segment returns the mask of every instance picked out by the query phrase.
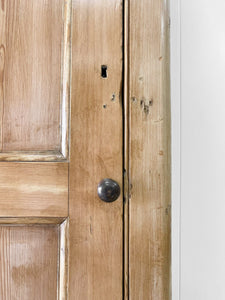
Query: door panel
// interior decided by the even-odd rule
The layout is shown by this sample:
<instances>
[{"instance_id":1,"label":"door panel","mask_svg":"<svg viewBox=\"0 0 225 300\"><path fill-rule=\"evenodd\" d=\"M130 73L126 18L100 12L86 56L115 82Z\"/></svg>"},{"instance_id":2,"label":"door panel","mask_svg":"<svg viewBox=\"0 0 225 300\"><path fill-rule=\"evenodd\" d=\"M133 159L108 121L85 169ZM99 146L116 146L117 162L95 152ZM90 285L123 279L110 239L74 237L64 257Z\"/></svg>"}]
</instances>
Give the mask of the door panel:
<instances>
[{"instance_id":1,"label":"door panel","mask_svg":"<svg viewBox=\"0 0 225 300\"><path fill-rule=\"evenodd\" d=\"M0 133L0 160L40 160L40 156L47 156L48 160L62 158L66 148L68 125L68 89L67 85L68 77L68 42L67 10L63 0L33 1L24 0L16 1L7 1L3 0L0 11L0 30L1 36L0 59ZM33 158L24 157L24 153L33 154Z\"/></svg>"},{"instance_id":2,"label":"door panel","mask_svg":"<svg viewBox=\"0 0 225 300\"><path fill-rule=\"evenodd\" d=\"M0 299L8 300L9 299L37 300L44 299L53 300L57 299L57 279L58 257L58 239L59 231L58 226L39 226L0 226L0 293Z\"/></svg>"}]
</instances>

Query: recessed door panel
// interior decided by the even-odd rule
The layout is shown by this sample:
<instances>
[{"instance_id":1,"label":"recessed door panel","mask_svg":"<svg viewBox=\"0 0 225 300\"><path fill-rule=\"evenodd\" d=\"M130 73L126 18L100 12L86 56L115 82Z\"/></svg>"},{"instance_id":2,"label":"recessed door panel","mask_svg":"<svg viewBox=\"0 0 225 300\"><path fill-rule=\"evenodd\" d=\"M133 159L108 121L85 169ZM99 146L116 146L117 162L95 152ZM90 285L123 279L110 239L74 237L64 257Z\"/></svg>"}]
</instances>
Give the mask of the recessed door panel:
<instances>
[{"instance_id":1,"label":"recessed door panel","mask_svg":"<svg viewBox=\"0 0 225 300\"><path fill-rule=\"evenodd\" d=\"M57 299L57 283L58 253L58 232L59 230L57 225L45 225L39 226L0 226L0 299L9 300L53 300Z\"/></svg>"},{"instance_id":2,"label":"recessed door panel","mask_svg":"<svg viewBox=\"0 0 225 300\"><path fill-rule=\"evenodd\" d=\"M67 114L68 90L66 85L67 77L66 69L68 56L67 51L68 46L67 41L67 33L68 35L66 6L63 0L41 0L37 1L23 0L14 0L10 1L1 1L0 12L0 133L0 160L27 160L23 157L15 156L15 151L30 154L34 154L34 152L41 152L42 155L52 154L57 159L62 153L65 157L65 136L68 129Z\"/></svg>"}]
</instances>

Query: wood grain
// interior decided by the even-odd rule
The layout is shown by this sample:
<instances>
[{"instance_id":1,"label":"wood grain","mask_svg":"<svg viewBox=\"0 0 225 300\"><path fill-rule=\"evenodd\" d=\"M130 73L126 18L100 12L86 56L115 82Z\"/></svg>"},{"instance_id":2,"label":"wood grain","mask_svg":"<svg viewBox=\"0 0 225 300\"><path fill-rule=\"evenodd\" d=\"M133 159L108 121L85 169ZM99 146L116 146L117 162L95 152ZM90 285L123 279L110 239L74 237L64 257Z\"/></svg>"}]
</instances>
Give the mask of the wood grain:
<instances>
[{"instance_id":1,"label":"wood grain","mask_svg":"<svg viewBox=\"0 0 225 300\"><path fill-rule=\"evenodd\" d=\"M68 214L68 163L6 163L2 162L0 165L0 217L23 217L27 216L42 217L66 217Z\"/></svg>"},{"instance_id":2,"label":"wood grain","mask_svg":"<svg viewBox=\"0 0 225 300\"><path fill-rule=\"evenodd\" d=\"M69 215L70 219L69 232L70 249L69 293L69 299L109 299L116 300L122 299L122 269L123 255L122 248L123 224L122 220L123 206L122 196L116 201L112 203L102 202L97 195L97 186L101 179L110 177L118 182L122 189L122 105L121 101L122 75L122 0L101 0L87 1L79 0L73 2L72 63L71 112L70 191L70 202ZM101 78L101 65L107 65L107 78Z\"/></svg>"},{"instance_id":3,"label":"wood grain","mask_svg":"<svg viewBox=\"0 0 225 300\"><path fill-rule=\"evenodd\" d=\"M2 152L8 151L57 150L61 149L60 133L61 121L60 110L61 76L62 70L61 70L63 35L63 0L51 0L47 1L43 0L36 1L24 0L1 1L5 4L0 6L1 21L0 26L0 87L1 127L1 148ZM65 80L68 80L67 75Z\"/></svg>"},{"instance_id":4,"label":"wood grain","mask_svg":"<svg viewBox=\"0 0 225 300\"><path fill-rule=\"evenodd\" d=\"M169 24L168 1L158 0L134 0L129 2L129 51L128 78L129 120L129 240L129 300L166 300L171 299L170 286L170 207L170 106L169 57Z\"/></svg>"},{"instance_id":5,"label":"wood grain","mask_svg":"<svg viewBox=\"0 0 225 300\"><path fill-rule=\"evenodd\" d=\"M21 227L13 226L0 226L0 299L9 300L53 300L57 299L57 275L58 253L58 226L49 226L34 226L30 227L26 226Z\"/></svg>"}]
</instances>

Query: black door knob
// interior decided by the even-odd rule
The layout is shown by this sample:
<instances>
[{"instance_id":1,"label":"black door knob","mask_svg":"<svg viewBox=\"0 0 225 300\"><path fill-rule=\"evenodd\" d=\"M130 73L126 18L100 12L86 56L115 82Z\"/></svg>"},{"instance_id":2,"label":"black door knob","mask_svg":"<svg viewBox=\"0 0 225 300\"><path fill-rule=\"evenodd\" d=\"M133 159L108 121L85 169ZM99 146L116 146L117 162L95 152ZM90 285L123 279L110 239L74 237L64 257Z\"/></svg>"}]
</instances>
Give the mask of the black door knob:
<instances>
[{"instance_id":1,"label":"black door knob","mask_svg":"<svg viewBox=\"0 0 225 300\"><path fill-rule=\"evenodd\" d=\"M120 194L120 188L119 184L115 181L111 179L107 178L104 178L98 185L97 191L100 199L105 202L112 202L118 199L118 198Z\"/></svg>"}]
</instances>

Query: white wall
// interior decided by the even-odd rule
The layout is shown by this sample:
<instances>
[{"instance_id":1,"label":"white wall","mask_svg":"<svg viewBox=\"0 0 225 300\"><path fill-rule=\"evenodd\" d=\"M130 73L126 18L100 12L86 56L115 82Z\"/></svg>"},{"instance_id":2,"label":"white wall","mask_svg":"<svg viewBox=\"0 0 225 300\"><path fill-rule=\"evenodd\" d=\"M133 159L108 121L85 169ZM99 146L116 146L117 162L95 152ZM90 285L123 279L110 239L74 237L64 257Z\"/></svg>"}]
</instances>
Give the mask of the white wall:
<instances>
[{"instance_id":1,"label":"white wall","mask_svg":"<svg viewBox=\"0 0 225 300\"><path fill-rule=\"evenodd\" d=\"M173 252L172 260L173 290L173 300L225 300L225 294L225 0L171 0L171 58L172 102L172 181L173 192L172 197L173 208L172 212L173 216L172 244Z\"/></svg>"},{"instance_id":2,"label":"white wall","mask_svg":"<svg viewBox=\"0 0 225 300\"><path fill-rule=\"evenodd\" d=\"M172 119L171 117L172 137L172 300L179 300L180 276L180 0L170 0L171 34L170 40L171 50L171 97L171 111Z\"/></svg>"}]
</instances>

